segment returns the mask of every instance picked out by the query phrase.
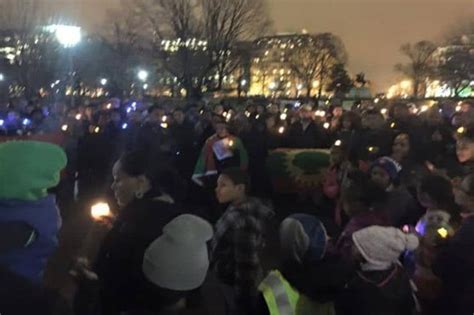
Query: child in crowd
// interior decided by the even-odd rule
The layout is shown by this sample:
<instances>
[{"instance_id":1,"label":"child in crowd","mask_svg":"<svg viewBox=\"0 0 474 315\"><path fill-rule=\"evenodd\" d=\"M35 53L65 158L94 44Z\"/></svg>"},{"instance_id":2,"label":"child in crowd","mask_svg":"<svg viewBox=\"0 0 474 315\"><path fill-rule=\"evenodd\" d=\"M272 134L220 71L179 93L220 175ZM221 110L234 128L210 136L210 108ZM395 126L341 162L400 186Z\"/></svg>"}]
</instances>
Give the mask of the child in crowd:
<instances>
[{"instance_id":1,"label":"child in crowd","mask_svg":"<svg viewBox=\"0 0 474 315\"><path fill-rule=\"evenodd\" d=\"M422 214L415 200L405 187L400 184L400 173L402 169L401 165L393 159L389 157L383 157L376 160L372 165L370 169L370 178L378 187L386 192L387 198L380 206L385 212L389 221L392 226L400 227L406 224L414 225L418 219Z\"/></svg>"},{"instance_id":2,"label":"child in crowd","mask_svg":"<svg viewBox=\"0 0 474 315\"><path fill-rule=\"evenodd\" d=\"M349 174L345 185L342 189L341 198L341 204L345 214L349 217L349 221L337 241L336 246L337 249L348 262L350 260L352 245L352 234L361 229L373 225L388 225L388 221L384 213L379 210L376 205L381 203L385 198L385 192L376 185L370 181L368 177L360 171L356 171Z\"/></svg>"},{"instance_id":3,"label":"child in crowd","mask_svg":"<svg viewBox=\"0 0 474 315\"><path fill-rule=\"evenodd\" d=\"M0 145L0 265L14 273L37 285L41 284L48 257L54 252L58 244L57 236L61 225L61 219L55 197L46 191L59 183L61 170L66 166L67 160L65 153L61 148L53 144L31 141L10 141Z\"/></svg>"},{"instance_id":4,"label":"child in crowd","mask_svg":"<svg viewBox=\"0 0 474 315\"><path fill-rule=\"evenodd\" d=\"M280 226L280 269L271 272L260 285L259 289L263 297L258 314L284 314L290 310L295 314L335 314L333 302L342 289L351 269L336 256L326 249L329 245L325 227L316 217L305 214L294 214L285 219ZM288 303L278 303L278 293L283 290L286 294Z\"/></svg>"},{"instance_id":5,"label":"child in crowd","mask_svg":"<svg viewBox=\"0 0 474 315\"><path fill-rule=\"evenodd\" d=\"M459 172L458 172L461 177L466 176L474 172L474 128L469 128L461 127L458 129L456 145L456 152L459 164L461 162L461 168Z\"/></svg>"},{"instance_id":6,"label":"child in crowd","mask_svg":"<svg viewBox=\"0 0 474 315\"><path fill-rule=\"evenodd\" d=\"M220 204L229 204L228 208L215 225L215 234L211 244L212 265L218 277L222 282L235 288L236 314L243 314L250 313L255 301L258 285L263 277L263 270L260 257L265 243L265 233L270 221L274 215L273 211L259 200L248 196L250 185L247 173L237 168L223 170L217 181L216 196Z\"/></svg>"},{"instance_id":7,"label":"child in crowd","mask_svg":"<svg viewBox=\"0 0 474 315\"><path fill-rule=\"evenodd\" d=\"M225 307L220 301L218 287L210 285L206 278L209 265L208 252L206 243L212 238L213 231L211 225L206 221L193 215L186 214L175 218L164 227L163 234L152 243L146 250L143 261L143 272L146 282L143 298L143 309L130 311L125 314L130 315L179 315L194 314L198 315L211 314L224 314Z\"/></svg>"},{"instance_id":8,"label":"child in crowd","mask_svg":"<svg viewBox=\"0 0 474 315\"><path fill-rule=\"evenodd\" d=\"M408 275L398 261L399 257L404 251L417 249L419 239L414 235L405 233L393 227L372 226L353 233L352 238L354 243L353 252L353 259L358 265L358 270L355 276L347 283L346 288L337 304L338 314L398 315L407 314L413 314L416 305L414 295Z\"/></svg>"}]
</instances>

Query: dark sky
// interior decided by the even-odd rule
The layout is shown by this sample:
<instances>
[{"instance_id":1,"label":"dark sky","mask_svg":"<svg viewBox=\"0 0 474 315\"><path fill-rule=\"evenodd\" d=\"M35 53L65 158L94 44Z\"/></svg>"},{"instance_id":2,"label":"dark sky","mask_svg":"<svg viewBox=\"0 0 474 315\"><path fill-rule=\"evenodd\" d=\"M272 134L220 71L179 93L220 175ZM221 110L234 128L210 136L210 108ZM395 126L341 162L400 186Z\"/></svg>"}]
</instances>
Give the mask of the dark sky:
<instances>
[{"instance_id":1,"label":"dark sky","mask_svg":"<svg viewBox=\"0 0 474 315\"><path fill-rule=\"evenodd\" d=\"M412 42L425 39L438 41L449 27L468 17L474 18L474 0L267 0L271 15L275 23L275 30L279 32L298 31L305 28L310 32L332 32L340 36L345 43L349 56L349 68L354 73L362 71L366 72L367 78L373 81L377 91L385 90L400 77L393 71L394 64L404 60L399 53L399 46L406 42ZM121 1L117 0L49 0L49 2L56 2L69 13L73 10L82 23L89 28L94 28L98 26L108 7L116 6Z\"/></svg>"}]
</instances>

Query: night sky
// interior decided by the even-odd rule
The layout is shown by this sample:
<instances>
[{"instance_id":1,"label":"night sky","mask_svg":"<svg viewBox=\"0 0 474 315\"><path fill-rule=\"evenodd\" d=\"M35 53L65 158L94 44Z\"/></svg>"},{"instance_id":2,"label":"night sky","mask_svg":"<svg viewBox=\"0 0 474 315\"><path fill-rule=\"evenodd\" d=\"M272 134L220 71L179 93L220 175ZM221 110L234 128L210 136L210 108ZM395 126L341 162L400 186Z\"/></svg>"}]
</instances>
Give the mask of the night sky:
<instances>
[{"instance_id":1,"label":"night sky","mask_svg":"<svg viewBox=\"0 0 474 315\"><path fill-rule=\"evenodd\" d=\"M299 31L304 28L311 32L332 32L340 36L346 45L349 55L349 68L353 73L364 71L368 79L374 81L376 91L384 91L400 77L393 71L394 64L404 60L399 51L400 45L406 42L412 42L424 39L439 40L447 29L458 21L469 16L474 19L474 0L267 0L275 23L275 31L280 32ZM49 3L57 3L59 10L66 16L73 16L82 24L91 29L98 28L109 7L117 6L120 0L48 0Z\"/></svg>"}]
</instances>

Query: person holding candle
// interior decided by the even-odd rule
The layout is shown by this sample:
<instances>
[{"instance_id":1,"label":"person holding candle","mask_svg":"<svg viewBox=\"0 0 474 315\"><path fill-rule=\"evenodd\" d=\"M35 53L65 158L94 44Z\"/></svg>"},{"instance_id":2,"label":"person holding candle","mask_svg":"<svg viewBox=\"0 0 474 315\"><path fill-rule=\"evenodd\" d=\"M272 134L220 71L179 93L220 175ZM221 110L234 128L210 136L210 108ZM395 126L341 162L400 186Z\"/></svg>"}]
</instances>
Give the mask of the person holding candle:
<instances>
[{"instance_id":1,"label":"person holding candle","mask_svg":"<svg viewBox=\"0 0 474 315\"><path fill-rule=\"evenodd\" d=\"M99 288L102 314L118 314L122 311L132 309L139 303L140 295L138 290L143 282L143 276L141 270L144 252L151 242L161 234L164 226L179 214L173 199L167 192L171 190L166 188L165 182L171 182L170 177L165 175L165 171L155 169L145 153L138 151L124 154L114 165L112 189L120 209L116 217L112 219L112 225L102 244L94 266L84 259L79 261L74 273L79 279L86 280L84 283L96 282ZM76 306L82 307L79 301Z\"/></svg>"}]
</instances>

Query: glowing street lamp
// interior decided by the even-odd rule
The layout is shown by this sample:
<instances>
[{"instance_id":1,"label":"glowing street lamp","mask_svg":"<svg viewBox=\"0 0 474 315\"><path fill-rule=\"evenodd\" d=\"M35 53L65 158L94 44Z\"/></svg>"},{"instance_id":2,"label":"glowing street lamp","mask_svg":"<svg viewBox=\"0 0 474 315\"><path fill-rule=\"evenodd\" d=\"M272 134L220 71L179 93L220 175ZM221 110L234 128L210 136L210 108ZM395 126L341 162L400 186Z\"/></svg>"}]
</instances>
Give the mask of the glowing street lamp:
<instances>
[{"instance_id":1,"label":"glowing street lamp","mask_svg":"<svg viewBox=\"0 0 474 315\"><path fill-rule=\"evenodd\" d=\"M62 46L66 48L70 48L76 46L82 40L81 28L77 26L67 25L61 25L51 25L46 27L47 30L55 35L57 40Z\"/></svg>"},{"instance_id":2,"label":"glowing street lamp","mask_svg":"<svg viewBox=\"0 0 474 315\"><path fill-rule=\"evenodd\" d=\"M139 70L138 75L138 79L144 82L147 81L149 75L148 71L144 70Z\"/></svg>"}]
</instances>

